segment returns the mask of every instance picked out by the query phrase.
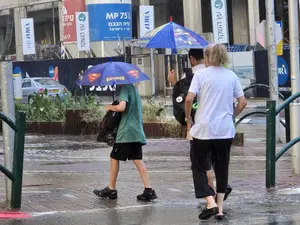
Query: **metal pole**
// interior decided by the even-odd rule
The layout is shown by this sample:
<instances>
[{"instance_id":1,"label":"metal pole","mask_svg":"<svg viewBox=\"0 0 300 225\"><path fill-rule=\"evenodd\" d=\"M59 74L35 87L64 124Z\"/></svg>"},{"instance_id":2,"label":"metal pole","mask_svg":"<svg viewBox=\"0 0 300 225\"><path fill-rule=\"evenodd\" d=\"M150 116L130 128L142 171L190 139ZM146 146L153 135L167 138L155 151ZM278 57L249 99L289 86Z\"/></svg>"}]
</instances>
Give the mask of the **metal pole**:
<instances>
[{"instance_id":1,"label":"metal pole","mask_svg":"<svg viewBox=\"0 0 300 225\"><path fill-rule=\"evenodd\" d=\"M270 100L275 100L277 107L279 104L279 96L278 77L277 66L276 45L276 41L275 32L276 30L275 17L274 0L266 0L266 30L268 54L268 62L269 76L270 96ZM280 142L280 119L279 114L276 118L276 140Z\"/></svg>"},{"instance_id":2,"label":"metal pole","mask_svg":"<svg viewBox=\"0 0 300 225\"><path fill-rule=\"evenodd\" d=\"M105 56L105 51L104 47L105 49L104 45L104 41L99 42L101 43L101 54L100 55L103 59Z\"/></svg>"},{"instance_id":3,"label":"metal pole","mask_svg":"<svg viewBox=\"0 0 300 225\"><path fill-rule=\"evenodd\" d=\"M53 29L53 37L54 45L56 45L56 36L55 21L55 9L54 2L52 2L52 15Z\"/></svg>"},{"instance_id":4,"label":"metal pole","mask_svg":"<svg viewBox=\"0 0 300 225\"><path fill-rule=\"evenodd\" d=\"M17 112L16 117L16 121L18 128L15 138L14 154L13 167L13 175L15 179L12 188L11 207L14 209L21 209L22 189L23 174L24 152L25 135L26 125L26 114L23 112Z\"/></svg>"},{"instance_id":5,"label":"metal pole","mask_svg":"<svg viewBox=\"0 0 300 225\"><path fill-rule=\"evenodd\" d=\"M291 77L291 81L292 95L293 95L300 91L300 78L299 71L300 73L299 64L299 43L298 12L298 0L289 0L289 22L290 44L290 51ZM299 133L300 129L298 126L300 125L300 113L299 106L296 106L296 104L290 104L290 113L291 117L290 121L291 137L291 141L295 138L300 135ZM292 147L292 169L295 174L300 174L300 144L298 143Z\"/></svg>"},{"instance_id":6,"label":"metal pole","mask_svg":"<svg viewBox=\"0 0 300 225\"><path fill-rule=\"evenodd\" d=\"M276 156L276 126L275 121L276 115L275 117L276 111L276 101L272 100L274 101L267 101L267 113L266 134L266 188L268 188L275 187L275 183L276 165L275 166L276 160L275 161Z\"/></svg>"},{"instance_id":7,"label":"metal pole","mask_svg":"<svg viewBox=\"0 0 300 225\"><path fill-rule=\"evenodd\" d=\"M298 137L300 137L300 122L299 118L300 114L300 103L292 103L290 104L291 122L291 130L292 140L293 140ZM294 174L299 175L300 173L300 144L299 142L293 146L292 149L291 162L292 160L292 170Z\"/></svg>"},{"instance_id":8,"label":"metal pole","mask_svg":"<svg viewBox=\"0 0 300 225\"><path fill-rule=\"evenodd\" d=\"M2 61L0 64L0 71L1 93L1 98L2 112L13 121L15 121L15 117L14 94L13 82L12 67L12 62ZM8 170L12 171L12 164L14 145L14 138L15 132L4 122L2 122L3 137L4 147L4 160L5 166ZM8 201L11 202L11 181L6 177L6 196Z\"/></svg>"},{"instance_id":9,"label":"metal pole","mask_svg":"<svg viewBox=\"0 0 300 225\"><path fill-rule=\"evenodd\" d=\"M152 88L152 96L155 96L156 91L155 84L155 69L154 54L154 50L152 49L150 49L150 59L151 63L150 61L151 67L151 72Z\"/></svg>"}]
</instances>

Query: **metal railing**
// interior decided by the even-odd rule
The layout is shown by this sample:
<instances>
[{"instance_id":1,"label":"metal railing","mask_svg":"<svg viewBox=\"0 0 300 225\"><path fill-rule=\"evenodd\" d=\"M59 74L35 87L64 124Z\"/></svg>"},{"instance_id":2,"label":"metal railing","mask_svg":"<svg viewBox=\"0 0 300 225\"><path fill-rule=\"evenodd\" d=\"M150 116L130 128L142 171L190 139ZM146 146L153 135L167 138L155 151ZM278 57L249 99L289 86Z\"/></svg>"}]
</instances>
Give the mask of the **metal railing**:
<instances>
[{"instance_id":1,"label":"metal railing","mask_svg":"<svg viewBox=\"0 0 300 225\"><path fill-rule=\"evenodd\" d=\"M282 148L278 154L276 154L276 122L276 117L283 109L287 109L294 100L300 97L300 92L299 92L285 100L285 102L276 108L276 101L267 101L267 120L266 143L266 187L268 188L275 187L276 173L276 163L283 154L300 141L300 136L295 138L295 139L290 141ZM286 126L288 122L289 121L286 121Z\"/></svg>"},{"instance_id":2,"label":"metal railing","mask_svg":"<svg viewBox=\"0 0 300 225\"><path fill-rule=\"evenodd\" d=\"M26 122L26 114L23 112L16 112L16 121L15 123L1 112L0 113L0 119L10 126L15 132L14 146L13 163L13 167L12 172L5 167L0 164L0 171L6 175L12 182L11 203L11 208L16 209L21 209L22 187L23 173L24 151L25 136Z\"/></svg>"},{"instance_id":3,"label":"metal railing","mask_svg":"<svg viewBox=\"0 0 300 225\"><path fill-rule=\"evenodd\" d=\"M290 111L288 105L281 109L285 109L285 121L281 120L280 121L281 124L285 127L286 137L286 143L289 143L290 141ZM268 114L264 111L254 111L256 112L251 112L246 114L238 120L235 124L236 127L245 119L252 115L259 114L263 115L267 115ZM243 89L244 92L254 88L260 88L267 89L271 88L267 85L263 84L253 84ZM286 100L282 93L279 92L279 98L284 101Z\"/></svg>"}]
</instances>

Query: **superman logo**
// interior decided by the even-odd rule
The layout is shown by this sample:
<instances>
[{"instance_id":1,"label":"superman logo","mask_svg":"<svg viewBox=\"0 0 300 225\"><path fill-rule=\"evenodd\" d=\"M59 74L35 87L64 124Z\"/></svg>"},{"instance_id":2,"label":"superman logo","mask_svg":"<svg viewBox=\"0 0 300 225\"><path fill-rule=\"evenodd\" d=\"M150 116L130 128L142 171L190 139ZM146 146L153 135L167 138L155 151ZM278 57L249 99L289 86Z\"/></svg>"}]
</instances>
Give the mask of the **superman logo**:
<instances>
[{"instance_id":1,"label":"superman logo","mask_svg":"<svg viewBox=\"0 0 300 225\"><path fill-rule=\"evenodd\" d=\"M139 71L137 70L131 70L127 72L129 73L128 74L136 78L140 77L139 76Z\"/></svg>"},{"instance_id":2,"label":"superman logo","mask_svg":"<svg viewBox=\"0 0 300 225\"><path fill-rule=\"evenodd\" d=\"M99 73L92 73L88 75L89 82L92 83L100 77L102 75Z\"/></svg>"}]
</instances>

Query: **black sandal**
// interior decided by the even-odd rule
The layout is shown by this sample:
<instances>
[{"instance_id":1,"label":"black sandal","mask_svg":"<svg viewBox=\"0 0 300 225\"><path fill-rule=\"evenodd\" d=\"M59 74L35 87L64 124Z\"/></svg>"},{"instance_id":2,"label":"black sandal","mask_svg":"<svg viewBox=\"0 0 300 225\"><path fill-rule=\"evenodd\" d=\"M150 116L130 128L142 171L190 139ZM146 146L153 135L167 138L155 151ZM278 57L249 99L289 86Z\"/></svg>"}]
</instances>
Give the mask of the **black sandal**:
<instances>
[{"instance_id":1,"label":"black sandal","mask_svg":"<svg viewBox=\"0 0 300 225\"><path fill-rule=\"evenodd\" d=\"M201 213L199 215L199 219L202 220L207 220L211 218L213 216L217 215L219 212L219 208L217 207L213 207L215 208L206 209L208 208L203 209Z\"/></svg>"},{"instance_id":2,"label":"black sandal","mask_svg":"<svg viewBox=\"0 0 300 225\"><path fill-rule=\"evenodd\" d=\"M224 215L215 215L215 219L218 221L220 221L224 220L225 216L226 218L225 212Z\"/></svg>"}]
</instances>

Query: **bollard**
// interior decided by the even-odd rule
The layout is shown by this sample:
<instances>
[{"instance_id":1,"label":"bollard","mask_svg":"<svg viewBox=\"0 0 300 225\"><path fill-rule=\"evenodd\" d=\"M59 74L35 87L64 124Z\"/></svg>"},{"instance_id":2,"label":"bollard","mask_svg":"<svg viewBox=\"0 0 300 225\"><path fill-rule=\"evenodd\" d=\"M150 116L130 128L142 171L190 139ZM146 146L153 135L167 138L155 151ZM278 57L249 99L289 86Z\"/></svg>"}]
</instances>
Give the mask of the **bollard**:
<instances>
[{"instance_id":1,"label":"bollard","mask_svg":"<svg viewBox=\"0 0 300 225\"><path fill-rule=\"evenodd\" d=\"M289 143L291 140L290 125L290 105L287 105L285 109L285 118L286 130L285 128L286 134L286 143Z\"/></svg>"},{"instance_id":2,"label":"bollard","mask_svg":"<svg viewBox=\"0 0 300 225\"><path fill-rule=\"evenodd\" d=\"M13 172L14 179L15 179L12 185L11 207L14 209L20 209L21 207L22 191L23 171L24 155L25 133L26 125L26 114L23 112L17 112L16 117L16 122L18 129L15 135L14 148Z\"/></svg>"},{"instance_id":3,"label":"bollard","mask_svg":"<svg viewBox=\"0 0 300 225\"><path fill-rule=\"evenodd\" d=\"M272 100L273 101L267 101L267 113L266 134L266 188L276 187L275 186L275 176L276 170L275 172L276 166L275 168L276 158L276 101Z\"/></svg>"}]
</instances>

